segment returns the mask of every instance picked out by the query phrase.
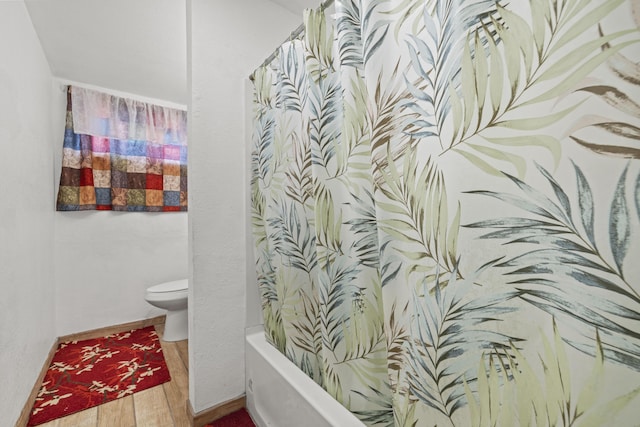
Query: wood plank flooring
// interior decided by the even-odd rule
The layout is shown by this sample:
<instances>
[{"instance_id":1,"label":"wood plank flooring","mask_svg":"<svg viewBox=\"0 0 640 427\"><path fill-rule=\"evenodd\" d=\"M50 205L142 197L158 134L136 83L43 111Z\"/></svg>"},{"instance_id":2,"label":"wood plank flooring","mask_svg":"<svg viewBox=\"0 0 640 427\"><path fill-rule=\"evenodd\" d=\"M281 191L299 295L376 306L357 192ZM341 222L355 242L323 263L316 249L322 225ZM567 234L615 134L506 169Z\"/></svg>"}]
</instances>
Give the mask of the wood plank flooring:
<instances>
[{"instance_id":1,"label":"wood plank flooring","mask_svg":"<svg viewBox=\"0 0 640 427\"><path fill-rule=\"evenodd\" d=\"M41 425L40 427L189 427L190 424L186 409L186 403L188 396L188 341L166 342L161 340L164 356L171 375L171 381L117 400L70 415ZM164 325L156 325L155 328L161 338Z\"/></svg>"}]
</instances>

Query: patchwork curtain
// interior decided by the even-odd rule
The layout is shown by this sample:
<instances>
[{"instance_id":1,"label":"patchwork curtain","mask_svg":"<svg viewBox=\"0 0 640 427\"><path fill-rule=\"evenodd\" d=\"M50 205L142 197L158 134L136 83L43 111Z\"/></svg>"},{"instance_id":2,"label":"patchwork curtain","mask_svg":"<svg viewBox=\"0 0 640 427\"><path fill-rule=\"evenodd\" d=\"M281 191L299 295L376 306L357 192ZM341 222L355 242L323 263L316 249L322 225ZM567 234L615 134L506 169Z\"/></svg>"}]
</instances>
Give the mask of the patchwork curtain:
<instances>
[{"instance_id":1,"label":"patchwork curtain","mask_svg":"<svg viewBox=\"0 0 640 427\"><path fill-rule=\"evenodd\" d=\"M162 212L187 210L187 112L163 107L76 87L69 87L67 95L67 106L61 177L57 201L57 211L98 210Z\"/></svg>"},{"instance_id":2,"label":"patchwork curtain","mask_svg":"<svg viewBox=\"0 0 640 427\"><path fill-rule=\"evenodd\" d=\"M519 2L495 0L336 0L334 14L306 11L304 40L287 41L279 50L278 58L255 72L254 121L251 192L255 257L267 339L367 425L395 426L636 425L640 396L640 135L640 4L622 0L532 0Z\"/></svg>"}]
</instances>

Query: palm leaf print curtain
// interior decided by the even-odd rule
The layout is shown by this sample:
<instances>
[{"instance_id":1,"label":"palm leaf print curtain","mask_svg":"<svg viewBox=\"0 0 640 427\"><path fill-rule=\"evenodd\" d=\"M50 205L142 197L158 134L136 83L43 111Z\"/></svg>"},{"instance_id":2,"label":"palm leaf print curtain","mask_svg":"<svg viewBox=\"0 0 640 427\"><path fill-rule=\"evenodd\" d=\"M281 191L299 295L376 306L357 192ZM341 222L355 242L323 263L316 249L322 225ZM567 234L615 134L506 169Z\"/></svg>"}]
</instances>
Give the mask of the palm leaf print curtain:
<instances>
[{"instance_id":1,"label":"palm leaf print curtain","mask_svg":"<svg viewBox=\"0 0 640 427\"><path fill-rule=\"evenodd\" d=\"M636 425L640 386L640 152L640 4L622 0L533 0L518 2L487 0L336 0L334 13L306 11L304 39L285 43L272 63L255 71L251 194L255 257L267 339L368 426Z\"/></svg>"}]
</instances>

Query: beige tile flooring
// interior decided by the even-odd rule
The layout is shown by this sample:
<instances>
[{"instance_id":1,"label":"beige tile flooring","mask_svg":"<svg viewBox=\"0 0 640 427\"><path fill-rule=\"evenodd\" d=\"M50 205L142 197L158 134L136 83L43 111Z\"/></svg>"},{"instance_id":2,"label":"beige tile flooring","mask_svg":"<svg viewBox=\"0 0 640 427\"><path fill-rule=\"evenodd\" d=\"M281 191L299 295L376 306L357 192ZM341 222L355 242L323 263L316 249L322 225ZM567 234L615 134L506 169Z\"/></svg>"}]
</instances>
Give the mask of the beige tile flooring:
<instances>
[{"instance_id":1,"label":"beige tile flooring","mask_svg":"<svg viewBox=\"0 0 640 427\"><path fill-rule=\"evenodd\" d=\"M163 384L105 404L82 411L41 425L42 427L186 427L190 425L186 410L186 403L188 396L188 341L166 342L161 340L164 356L171 374L171 381ZM162 337L163 325L155 325L158 334Z\"/></svg>"}]
</instances>

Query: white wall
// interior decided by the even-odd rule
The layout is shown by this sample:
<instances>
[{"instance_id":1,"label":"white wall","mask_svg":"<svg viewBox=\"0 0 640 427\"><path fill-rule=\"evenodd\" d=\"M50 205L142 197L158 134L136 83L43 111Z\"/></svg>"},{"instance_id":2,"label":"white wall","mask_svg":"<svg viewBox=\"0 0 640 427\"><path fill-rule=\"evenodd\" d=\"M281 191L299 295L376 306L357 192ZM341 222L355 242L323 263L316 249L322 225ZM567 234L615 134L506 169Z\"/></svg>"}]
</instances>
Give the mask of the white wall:
<instances>
[{"instance_id":1,"label":"white wall","mask_svg":"<svg viewBox=\"0 0 640 427\"><path fill-rule=\"evenodd\" d=\"M166 281L184 278L188 275L187 260L187 212L152 213L97 211L55 212L55 227L54 254L55 260L54 276L57 287L55 296L56 316L56 331L58 336L152 317L165 312L148 304L144 299L144 292L148 286ZM52 107L56 194L59 181L65 120L66 94L61 88L63 84L56 79L53 84L53 100ZM159 104L163 102L119 92L119 96L127 96ZM51 209L56 209L52 200Z\"/></svg>"},{"instance_id":2,"label":"white wall","mask_svg":"<svg viewBox=\"0 0 640 427\"><path fill-rule=\"evenodd\" d=\"M187 0L188 79L192 96L189 121L190 149L189 166L191 175L198 178L190 180L189 246L190 250L190 346L189 393L192 409L198 412L244 393L244 354L245 298L247 251L245 228L246 169L245 136L245 83L249 74L301 23L301 16L292 13L269 1L259 0Z\"/></svg>"},{"instance_id":3,"label":"white wall","mask_svg":"<svg viewBox=\"0 0 640 427\"><path fill-rule=\"evenodd\" d=\"M51 204L53 193L53 158L50 116L51 92L51 74L23 1L0 1L0 111L0 195L2 202L0 213L0 352L0 425L9 426L15 423L56 337L54 326L54 288L52 243L53 239L53 210Z\"/></svg>"}]
</instances>

